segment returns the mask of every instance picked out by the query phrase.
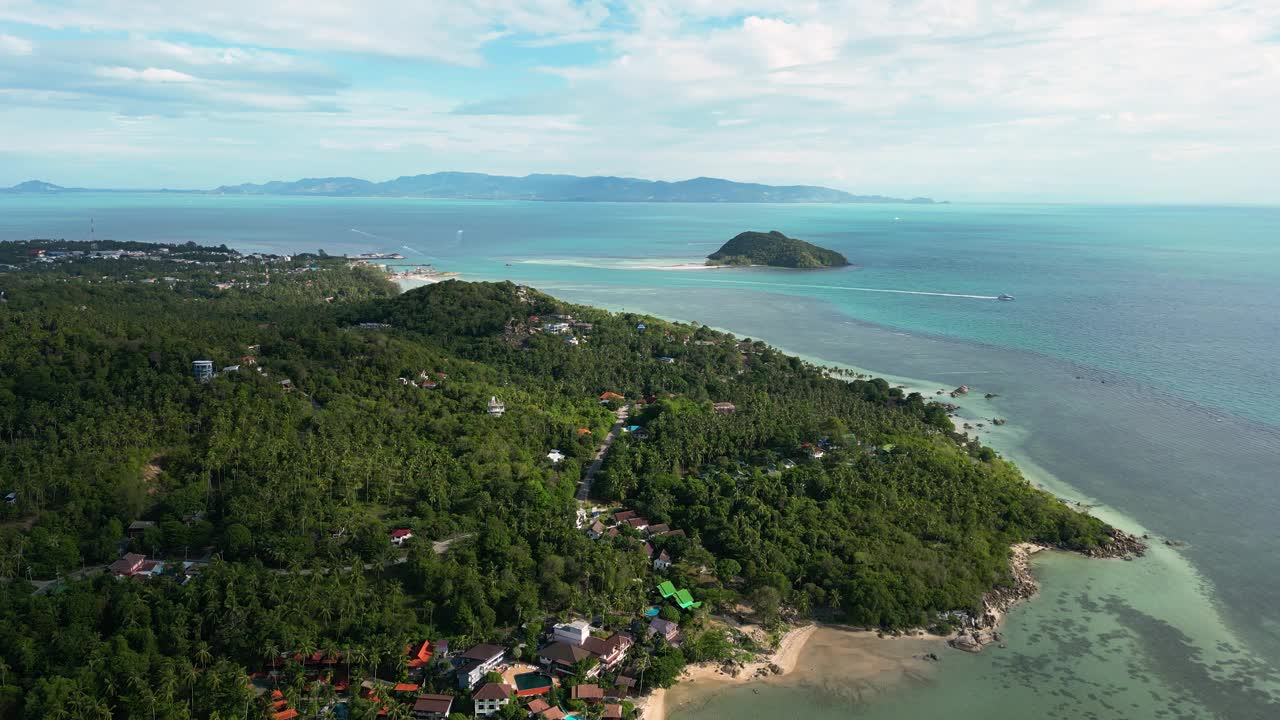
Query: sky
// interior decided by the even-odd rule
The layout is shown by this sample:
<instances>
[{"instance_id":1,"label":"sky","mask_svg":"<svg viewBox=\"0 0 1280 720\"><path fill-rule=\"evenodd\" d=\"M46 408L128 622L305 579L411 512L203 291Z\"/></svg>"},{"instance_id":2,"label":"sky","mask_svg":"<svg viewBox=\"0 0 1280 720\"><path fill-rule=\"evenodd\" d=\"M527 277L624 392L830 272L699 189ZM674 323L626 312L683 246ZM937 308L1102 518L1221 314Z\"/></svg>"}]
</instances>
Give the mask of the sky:
<instances>
[{"instance_id":1,"label":"sky","mask_svg":"<svg viewBox=\"0 0 1280 720\"><path fill-rule=\"evenodd\" d=\"M550 172L676 180L700 176L783 184L819 184L862 194L921 195L961 201L1280 202L1280 0L829 0L363 0L357 3L328 0L0 0L0 187L35 178L76 187L195 188L300 177L353 176L376 180L449 169L515 175Z\"/></svg>"}]
</instances>

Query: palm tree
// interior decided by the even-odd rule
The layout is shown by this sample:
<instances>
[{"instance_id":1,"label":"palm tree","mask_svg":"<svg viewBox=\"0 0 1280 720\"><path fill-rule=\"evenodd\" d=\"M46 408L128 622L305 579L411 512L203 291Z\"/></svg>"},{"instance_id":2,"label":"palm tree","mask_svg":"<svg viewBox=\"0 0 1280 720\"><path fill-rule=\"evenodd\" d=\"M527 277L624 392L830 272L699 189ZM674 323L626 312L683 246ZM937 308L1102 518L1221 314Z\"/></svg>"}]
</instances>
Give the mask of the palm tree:
<instances>
[{"instance_id":1,"label":"palm tree","mask_svg":"<svg viewBox=\"0 0 1280 720\"><path fill-rule=\"evenodd\" d=\"M391 701L387 707L388 715L387 713L388 720L412 720L415 716L410 706L404 703L397 701Z\"/></svg>"},{"instance_id":2,"label":"palm tree","mask_svg":"<svg viewBox=\"0 0 1280 720\"><path fill-rule=\"evenodd\" d=\"M651 657L648 653L642 652L636 658L633 665L640 670L639 687L639 692L643 695L644 681L644 676L645 672L651 663Z\"/></svg>"},{"instance_id":3,"label":"palm tree","mask_svg":"<svg viewBox=\"0 0 1280 720\"><path fill-rule=\"evenodd\" d=\"M212 660L212 655L208 642L202 641L197 644L194 654L195 659L202 667L206 667Z\"/></svg>"},{"instance_id":4,"label":"palm tree","mask_svg":"<svg viewBox=\"0 0 1280 720\"><path fill-rule=\"evenodd\" d=\"M194 690L200 676L200 672L193 663L185 662L181 672L183 679L187 681L190 689L189 710L194 711Z\"/></svg>"}]
</instances>

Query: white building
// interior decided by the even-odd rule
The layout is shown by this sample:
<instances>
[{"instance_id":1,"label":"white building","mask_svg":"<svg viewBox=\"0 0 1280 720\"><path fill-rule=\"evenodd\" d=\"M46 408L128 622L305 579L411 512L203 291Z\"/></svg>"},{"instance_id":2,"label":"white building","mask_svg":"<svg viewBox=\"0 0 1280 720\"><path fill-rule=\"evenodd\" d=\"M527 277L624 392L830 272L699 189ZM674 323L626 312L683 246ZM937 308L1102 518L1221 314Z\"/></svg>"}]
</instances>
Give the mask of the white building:
<instances>
[{"instance_id":1,"label":"white building","mask_svg":"<svg viewBox=\"0 0 1280 720\"><path fill-rule=\"evenodd\" d=\"M192 362L192 369L193 375L197 381L204 383L209 382L214 376L213 362L208 360L197 360Z\"/></svg>"},{"instance_id":2,"label":"white building","mask_svg":"<svg viewBox=\"0 0 1280 720\"><path fill-rule=\"evenodd\" d=\"M487 717L496 713L504 706L508 704L515 691L508 684L489 682L476 689L472 696L474 707L475 715L479 717Z\"/></svg>"},{"instance_id":3,"label":"white building","mask_svg":"<svg viewBox=\"0 0 1280 720\"><path fill-rule=\"evenodd\" d=\"M498 417L502 416L505 411L505 407L504 403L498 400L496 396L492 396L488 404L488 412L491 416Z\"/></svg>"},{"instance_id":4,"label":"white building","mask_svg":"<svg viewBox=\"0 0 1280 720\"><path fill-rule=\"evenodd\" d=\"M489 672L501 664L505 656L505 650L500 646L489 644L484 644L473 647L455 658L457 679L459 687L468 689L474 687Z\"/></svg>"},{"instance_id":5,"label":"white building","mask_svg":"<svg viewBox=\"0 0 1280 720\"><path fill-rule=\"evenodd\" d=\"M563 623L555 625L553 629L553 640L579 646L585 643L590 634L591 628L588 622L584 620L578 620L570 623Z\"/></svg>"}]
</instances>

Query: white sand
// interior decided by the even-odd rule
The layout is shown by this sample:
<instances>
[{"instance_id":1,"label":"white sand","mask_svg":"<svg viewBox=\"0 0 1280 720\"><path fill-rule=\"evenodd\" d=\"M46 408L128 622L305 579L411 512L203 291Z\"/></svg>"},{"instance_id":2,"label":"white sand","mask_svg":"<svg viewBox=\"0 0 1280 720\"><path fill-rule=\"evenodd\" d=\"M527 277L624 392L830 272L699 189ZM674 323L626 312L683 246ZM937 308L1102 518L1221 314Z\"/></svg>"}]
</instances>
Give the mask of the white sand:
<instances>
[{"instance_id":1,"label":"white sand","mask_svg":"<svg viewBox=\"0 0 1280 720\"><path fill-rule=\"evenodd\" d=\"M657 690L642 704L644 720L665 720L667 711L705 703L709 695L727 687L752 683L783 684L802 684L843 696L860 697L879 693L889 686L905 679L927 677L933 664L921 658L927 653L943 651L945 644L941 638L916 636L882 637L875 632L828 626L809 625L789 631L782 639L773 655L748 665L736 676L725 675L716 665L688 666L678 685L668 691ZM771 663L777 665L782 673L758 677L755 672Z\"/></svg>"}]
</instances>

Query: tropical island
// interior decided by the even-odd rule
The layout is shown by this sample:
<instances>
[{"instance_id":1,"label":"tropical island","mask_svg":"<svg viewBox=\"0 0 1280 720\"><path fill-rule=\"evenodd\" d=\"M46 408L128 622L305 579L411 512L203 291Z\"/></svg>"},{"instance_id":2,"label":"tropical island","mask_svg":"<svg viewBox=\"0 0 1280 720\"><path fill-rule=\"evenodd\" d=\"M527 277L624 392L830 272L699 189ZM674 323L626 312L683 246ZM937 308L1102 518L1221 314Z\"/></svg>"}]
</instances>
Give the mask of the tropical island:
<instances>
[{"instance_id":1,"label":"tropical island","mask_svg":"<svg viewBox=\"0 0 1280 720\"><path fill-rule=\"evenodd\" d=\"M995 598L1018 592L1009 548L1024 541L1101 556L1129 552L1125 536L1029 484L1012 464L955 429L945 407L875 379L854 379L706 326L571 305L523 285L448 281L403 293L367 263L323 254L275 255L188 244L34 241L0 245L0 549L0 717L189 718L563 717L632 718L651 691L676 684L687 664L745 665L769 657L774 645L726 620L745 615L775 638L793 623L819 619L893 632L925 627L942 637L983 625Z\"/></svg>"},{"instance_id":2,"label":"tropical island","mask_svg":"<svg viewBox=\"0 0 1280 720\"><path fill-rule=\"evenodd\" d=\"M163 190L159 191L237 195L275 195L321 197L415 197L419 198L562 202L727 203L826 203L849 204L883 203L906 204L934 204L935 200L925 197L906 198L855 194L826 187L806 185L781 186L739 182L719 178L701 177L673 182L624 177L551 174L532 174L520 177L468 172L438 172L396 178L379 182L353 177L328 177L220 186L212 190ZM65 187L37 179L0 189L0 194L48 194L122 191L102 188L93 189Z\"/></svg>"},{"instance_id":3,"label":"tropical island","mask_svg":"<svg viewBox=\"0 0 1280 720\"><path fill-rule=\"evenodd\" d=\"M850 266L846 257L839 253L801 240L791 238L775 230L767 233L755 231L742 232L727 242L707 258L706 266L743 266L756 265L806 269Z\"/></svg>"}]
</instances>

